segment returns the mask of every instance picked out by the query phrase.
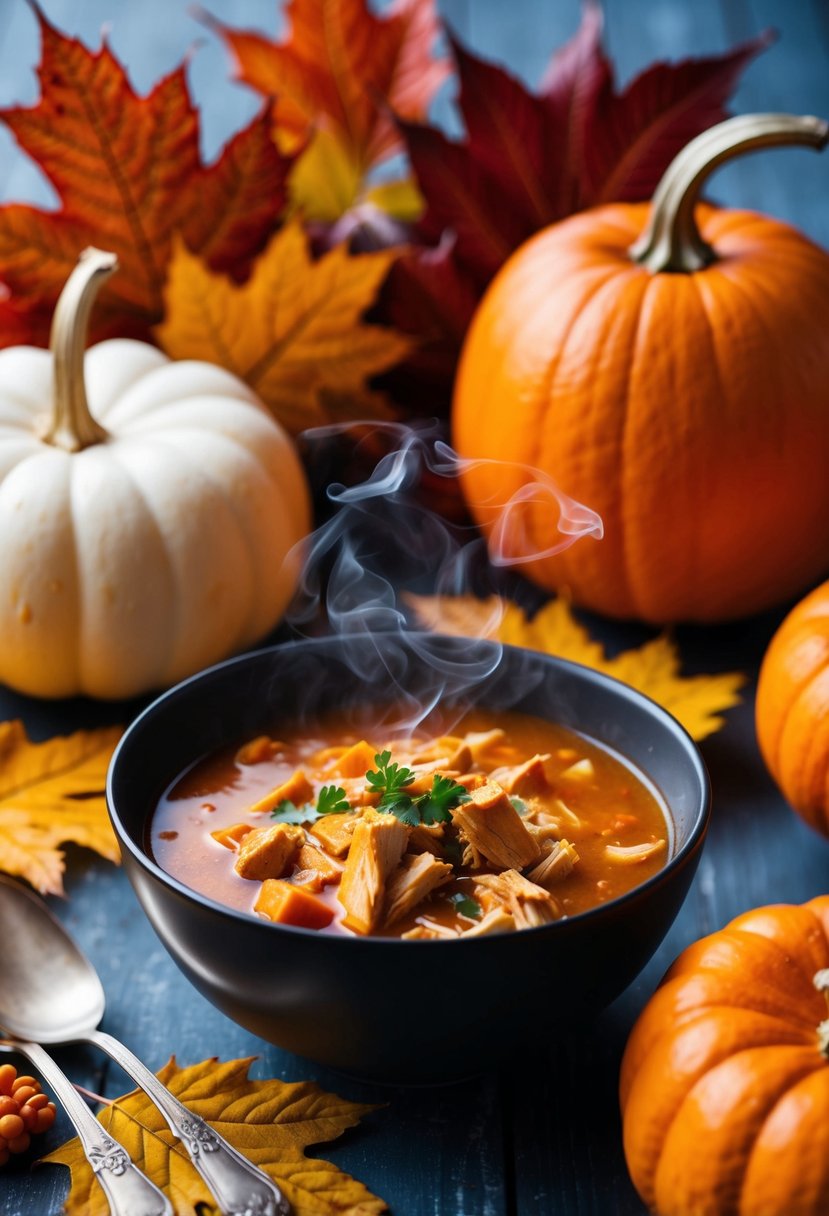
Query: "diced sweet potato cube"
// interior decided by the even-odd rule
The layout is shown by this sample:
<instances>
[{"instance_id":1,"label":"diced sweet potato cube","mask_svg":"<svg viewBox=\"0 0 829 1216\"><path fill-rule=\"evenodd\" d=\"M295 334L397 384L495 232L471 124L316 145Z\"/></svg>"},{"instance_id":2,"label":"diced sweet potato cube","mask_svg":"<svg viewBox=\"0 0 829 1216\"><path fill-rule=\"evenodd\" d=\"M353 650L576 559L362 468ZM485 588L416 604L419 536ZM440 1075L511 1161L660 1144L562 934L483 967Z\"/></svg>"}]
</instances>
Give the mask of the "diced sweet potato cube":
<instances>
[{"instance_id":1,"label":"diced sweet potato cube","mask_svg":"<svg viewBox=\"0 0 829 1216\"><path fill-rule=\"evenodd\" d=\"M551 787L545 769L545 762L551 758L549 754L537 754L522 764L498 771L495 776L500 784L511 794L525 797L535 794L542 794Z\"/></svg>"},{"instance_id":2,"label":"diced sweet potato cube","mask_svg":"<svg viewBox=\"0 0 829 1216\"><path fill-rule=\"evenodd\" d=\"M552 846L540 862L528 873L527 878L532 882L545 888L550 889L570 874L579 860L578 854L574 846L567 840L563 839L558 841L552 842Z\"/></svg>"},{"instance_id":3,"label":"diced sweet potato cube","mask_svg":"<svg viewBox=\"0 0 829 1216\"><path fill-rule=\"evenodd\" d=\"M509 800L505 791L496 782L489 781L470 791L470 801L452 810L453 820L474 859L479 855L495 867L520 869L540 858L540 847Z\"/></svg>"},{"instance_id":4,"label":"diced sweet potato cube","mask_svg":"<svg viewBox=\"0 0 829 1216\"><path fill-rule=\"evenodd\" d=\"M500 907L494 907L482 917L478 923L462 933L461 936L484 936L514 931L517 927L514 918L511 913Z\"/></svg>"},{"instance_id":5,"label":"diced sweet potato cube","mask_svg":"<svg viewBox=\"0 0 829 1216\"><path fill-rule=\"evenodd\" d=\"M285 745L265 735L260 735L239 748L235 756L235 763L245 765L254 765L271 759Z\"/></svg>"},{"instance_id":6,"label":"diced sweet potato cube","mask_svg":"<svg viewBox=\"0 0 829 1216\"><path fill-rule=\"evenodd\" d=\"M336 772L341 776L349 778L365 777L366 772L375 767L375 757L378 749L363 739L346 750L340 757L336 765Z\"/></svg>"},{"instance_id":7,"label":"diced sweet potato cube","mask_svg":"<svg viewBox=\"0 0 829 1216\"><path fill-rule=\"evenodd\" d=\"M276 787L248 809L252 812L263 813L272 811L282 802L287 800L292 802L298 807L312 800L314 796L314 789L302 770L296 770L289 779Z\"/></svg>"},{"instance_id":8,"label":"diced sweet potato cube","mask_svg":"<svg viewBox=\"0 0 829 1216\"><path fill-rule=\"evenodd\" d=\"M517 929L532 927L559 919L562 914L559 904L547 890L528 880L514 869L495 875L484 875L476 880L475 894L486 911L499 907L512 914Z\"/></svg>"},{"instance_id":9,"label":"diced sweet potato cube","mask_svg":"<svg viewBox=\"0 0 829 1216\"><path fill-rule=\"evenodd\" d=\"M234 851L238 850L240 844L244 837L254 830L251 825L244 823L238 823L217 830L210 833L213 839L225 847Z\"/></svg>"},{"instance_id":10,"label":"diced sweet potato cube","mask_svg":"<svg viewBox=\"0 0 829 1216\"><path fill-rule=\"evenodd\" d=\"M351 846L353 830L360 817L348 812L326 814L316 821L309 827L310 833L316 837L322 844L326 851L336 857L344 857L348 852Z\"/></svg>"},{"instance_id":11,"label":"diced sweet potato cube","mask_svg":"<svg viewBox=\"0 0 829 1216\"><path fill-rule=\"evenodd\" d=\"M347 911L343 924L357 933L370 933L378 924L382 910L387 879L399 862L408 842L408 828L394 816L368 809L355 825L347 860L338 892L338 898Z\"/></svg>"},{"instance_id":12,"label":"diced sweet potato cube","mask_svg":"<svg viewBox=\"0 0 829 1216\"><path fill-rule=\"evenodd\" d=\"M327 885L339 881L343 870L325 853L313 845L305 843L300 849L296 858L295 864L298 868L298 872L293 875L293 880L308 888L319 891Z\"/></svg>"},{"instance_id":13,"label":"diced sweet potato cube","mask_svg":"<svg viewBox=\"0 0 829 1216\"><path fill-rule=\"evenodd\" d=\"M305 840L305 833L300 826L286 824L276 824L272 826L254 829L243 838L235 865L236 872L245 879L261 881L283 877L292 867L296 857Z\"/></svg>"},{"instance_id":14,"label":"diced sweet potato cube","mask_svg":"<svg viewBox=\"0 0 829 1216\"><path fill-rule=\"evenodd\" d=\"M267 879L263 884L254 905L254 910L263 916L275 922L313 929L323 929L334 919L334 912L332 908L309 891L286 881L277 879Z\"/></svg>"},{"instance_id":15,"label":"diced sweet potato cube","mask_svg":"<svg viewBox=\"0 0 829 1216\"><path fill-rule=\"evenodd\" d=\"M440 861L429 852L404 856L399 866L392 874L387 882L384 915L385 922L390 925L410 912L435 889L452 878L453 870L452 865Z\"/></svg>"}]
</instances>

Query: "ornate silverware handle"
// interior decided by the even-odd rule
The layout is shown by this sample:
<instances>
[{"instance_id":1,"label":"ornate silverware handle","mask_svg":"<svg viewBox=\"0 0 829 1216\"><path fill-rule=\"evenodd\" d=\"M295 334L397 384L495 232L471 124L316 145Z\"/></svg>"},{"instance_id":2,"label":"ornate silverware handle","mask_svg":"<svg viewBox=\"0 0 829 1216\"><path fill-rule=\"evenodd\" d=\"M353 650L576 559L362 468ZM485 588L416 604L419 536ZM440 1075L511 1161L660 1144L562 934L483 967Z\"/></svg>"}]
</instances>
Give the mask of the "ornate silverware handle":
<instances>
[{"instance_id":1,"label":"ornate silverware handle","mask_svg":"<svg viewBox=\"0 0 829 1216\"><path fill-rule=\"evenodd\" d=\"M219 1205L223 1216L290 1216L291 1208L277 1185L262 1171L241 1154L203 1120L180 1102L132 1052L116 1039L104 1032L94 1031L84 1037L114 1059L158 1107L172 1131L184 1144L194 1165Z\"/></svg>"},{"instance_id":2,"label":"ornate silverware handle","mask_svg":"<svg viewBox=\"0 0 829 1216\"><path fill-rule=\"evenodd\" d=\"M59 1100L75 1128L86 1156L107 1198L112 1216L174 1216L172 1205L166 1197L134 1164L123 1147L108 1134L91 1112L66 1076L47 1052L35 1043L10 1041L10 1046L28 1058Z\"/></svg>"}]
</instances>

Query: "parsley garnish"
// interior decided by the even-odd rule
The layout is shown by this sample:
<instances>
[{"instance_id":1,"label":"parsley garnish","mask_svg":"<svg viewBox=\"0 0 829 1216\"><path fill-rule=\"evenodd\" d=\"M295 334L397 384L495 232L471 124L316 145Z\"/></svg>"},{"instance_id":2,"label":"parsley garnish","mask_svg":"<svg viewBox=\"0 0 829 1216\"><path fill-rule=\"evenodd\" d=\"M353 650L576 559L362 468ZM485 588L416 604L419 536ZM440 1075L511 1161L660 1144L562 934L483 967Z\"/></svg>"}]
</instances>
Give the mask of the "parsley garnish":
<instances>
[{"instance_id":1,"label":"parsley garnish","mask_svg":"<svg viewBox=\"0 0 829 1216\"><path fill-rule=\"evenodd\" d=\"M323 815L348 811L352 808L347 800L345 790L339 786L330 785L320 788L315 807L309 802L298 808L291 800L286 799L280 802L271 813L272 817L283 823L292 824L301 824L314 821Z\"/></svg>"},{"instance_id":2,"label":"parsley garnish","mask_svg":"<svg viewBox=\"0 0 829 1216\"><path fill-rule=\"evenodd\" d=\"M477 900L460 892L456 892L448 896L448 900L459 914L470 919L480 919L482 914L482 909Z\"/></svg>"},{"instance_id":3,"label":"parsley garnish","mask_svg":"<svg viewBox=\"0 0 829 1216\"><path fill-rule=\"evenodd\" d=\"M413 827L423 824L431 825L451 819L451 809L469 800L470 796L465 788L446 777L434 774L431 791L413 798L404 791L415 779L414 772L391 761L391 753L387 750L374 756L377 771L369 770L365 776L372 791L381 794L377 810L395 815L404 824Z\"/></svg>"},{"instance_id":4,"label":"parsley garnish","mask_svg":"<svg viewBox=\"0 0 829 1216\"><path fill-rule=\"evenodd\" d=\"M510 803L519 815L524 816L528 814L530 808L524 800L516 796L511 796L509 799Z\"/></svg>"}]
</instances>

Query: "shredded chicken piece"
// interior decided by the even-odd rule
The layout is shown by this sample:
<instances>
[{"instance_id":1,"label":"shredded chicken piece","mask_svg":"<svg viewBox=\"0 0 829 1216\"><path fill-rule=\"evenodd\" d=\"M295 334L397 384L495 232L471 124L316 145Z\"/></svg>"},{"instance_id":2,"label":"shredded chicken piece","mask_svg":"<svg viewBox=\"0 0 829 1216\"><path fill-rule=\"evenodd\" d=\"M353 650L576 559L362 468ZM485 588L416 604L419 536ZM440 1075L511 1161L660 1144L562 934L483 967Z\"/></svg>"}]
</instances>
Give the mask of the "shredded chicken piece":
<instances>
[{"instance_id":1,"label":"shredded chicken piece","mask_svg":"<svg viewBox=\"0 0 829 1216\"><path fill-rule=\"evenodd\" d=\"M462 932L460 936L464 937L473 936L477 937L515 931L516 927L515 919L511 913L500 907L494 907L482 917L478 923L469 929Z\"/></svg>"},{"instance_id":2,"label":"shredded chicken piece","mask_svg":"<svg viewBox=\"0 0 829 1216\"><path fill-rule=\"evenodd\" d=\"M428 940L454 938L460 936L456 930L439 922L430 921L423 917L415 928L402 934L400 939L411 940Z\"/></svg>"},{"instance_id":3,"label":"shredded chicken piece","mask_svg":"<svg viewBox=\"0 0 829 1216\"><path fill-rule=\"evenodd\" d=\"M368 934L375 928L380 918L388 878L399 862L408 842L408 828L394 816L369 809L357 822L354 828L347 860L338 892L338 898L347 911L342 924L358 933Z\"/></svg>"},{"instance_id":4,"label":"shredded chicken piece","mask_svg":"<svg viewBox=\"0 0 829 1216\"><path fill-rule=\"evenodd\" d=\"M449 755L448 762L451 768L461 772L465 772L472 767L473 761L472 753L468 744L463 741L459 741L458 745L454 751Z\"/></svg>"},{"instance_id":5,"label":"shredded chicken piece","mask_svg":"<svg viewBox=\"0 0 829 1216\"><path fill-rule=\"evenodd\" d=\"M292 881L316 892L322 890L325 886L339 881L343 868L336 863L324 852L312 844L306 843L300 849L295 860L295 864L298 868L292 876Z\"/></svg>"},{"instance_id":6,"label":"shredded chicken piece","mask_svg":"<svg viewBox=\"0 0 829 1216\"><path fill-rule=\"evenodd\" d=\"M445 837L445 826L442 822L434 825L420 824L411 830L409 841L409 851L413 853L430 853L440 858L443 854L443 845Z\"/></svg>"},{"instance_id":7,"label":"shredded chicken piece","mask_svg":"<svg viewBox=\"0 0 829 1216\"><path fill-rule=\"evenodd\" d=\"M499 728L484 732L468 732L463 741L468 748L475 763L480 763L482 754L499 744L503 743L506 737L505 731Z\"/></svg>"},{"instance_id":8,"label":"shredded chicken piece","mask_svg":"<svg viewBox=\"0 0 829 1216\"><path fill-rule=\"evenodd\" d=\"M544 765L551 758L549 754L538 754L520 765L498 769L491 774L491 779L496 781L504 787L508 793L524 797L536 794L541 794L550 789L550 785Z\"/></svg>"},{"instance_id":9,"label":"shredded chicken piece","mask_svg":"<svg viewBox=\"0 0 829 1216\"><path fill-rule=\"evenodd\" d=\"M640 864L661 852L666 846L666 842L662 840L647 842L629 846L605 845L604 854L607 860L615 864L628 865Z\"/></svg>"},{"instance_id":10,"label":"shredded chicken piece","mask_svg":"<svg viewBox=\"0 0 829 1216\"><path fill-rule=\"evenodd\" d=\"M556 798L553 802L555 810L561 821L567 824L568 827L577 829L583 826L581 818L560 798Z\"/></svg>"},{"instance_id":11,"label":"shredded chicken piece","mask_svg":"<svg viewBox=\"0 0 829 1216\"><path fill-rule=\"evenodd\" d=\"M307 779L303 770L297 769L288 780L277 786L261 799L252 805L249 810L256 813L264 813L272 811L282 802L287 800L299 806L314 799L314 789L311 783Z\"/></svg>"},{"instance_id":12,"label":"shredded chicken piece","mask_svg":"<svg viewBox=\"0 0 829 1216\"><path fill-rule=\"evenodd\" d=\"M549 890L570 874L579 860L578 852L573 845L565 839L553 842L551 850L542 858L540 863L527 873L527 878L531 881Z\"/></svg>"},{"instance_id":13,"label":"shredded chicken piece","mask_svg":"<svg viewBox=\"0 0 829 1216\"><path fill-rule=\"evenodd\" d=\"M477 866L481 857L491 864L503 868L523 868L540 857L540 848L500 785L490 780L470 792L470 801L452 810L452 818L468 848L473 864Z\"/></svg>"},{"instance_id":14,"label":"shredded chicken piece","mask_svg":"<svg viewBox=\"0 0 829 1216\"><path fill-rule=\"evenodd\" d=\"M360 817L350 812L338 812L322 816L309 827L309 832L320 841L327 852L336 857L344 857L348 852L351 846L353 830Z\"/></svg>"},{"instance_id":15,"label":"shredded chicken piece","mask_svg":"<svg viewBox=\"0 0 829 1216\"><path fill-rule=\"evenodd\" d=\"M387 881L384 917L386 923L390 925L411 911L438 887L450 880L454 870L450 864L440 861L430 853L404 856L399 866Z\"/></svg>"},{"instance_id":16,"label":"shredded chicken piece","mask_svg":"<svg viewBox=\"0 0 829 1216\"><path fill-rule=\"evenodd\" d=\"M559 821L555 820L542 823L535 823L531 820L525 818L525 823L529 832L538 843L543 853L547 844L552 840L559 840L561 832L561 825Z\"/></svg>"},{"instance_id":17,"label":"shredded chicken piece","mask_svg":"<svg viewBox=\"0 0 829 1216\"><path fill-rule=\"evenodd\" d=\"M235 863L235 870L243 878L261 881L269 878L276 879L283 877L293 866L294 860L305 841L305 832L300 826L286 824L277 824L268 827L256 828L245 835L240 844L238 856Z\"/></svg>"},{"instance_id":18,"label":"shredded chicken piece","mask_svg":"<svg viewBox=\"0 0 829 1216\"><path fill-rule=\"evenodd\" d=\"M509 911L514 918L517 929L533 927L559 919L562 914L559 904L547 890L524 877L516 869L509 869L497 875L483 875L476 879L475 893L485 910L500 907Z\"/></svg>"}]
</instances>

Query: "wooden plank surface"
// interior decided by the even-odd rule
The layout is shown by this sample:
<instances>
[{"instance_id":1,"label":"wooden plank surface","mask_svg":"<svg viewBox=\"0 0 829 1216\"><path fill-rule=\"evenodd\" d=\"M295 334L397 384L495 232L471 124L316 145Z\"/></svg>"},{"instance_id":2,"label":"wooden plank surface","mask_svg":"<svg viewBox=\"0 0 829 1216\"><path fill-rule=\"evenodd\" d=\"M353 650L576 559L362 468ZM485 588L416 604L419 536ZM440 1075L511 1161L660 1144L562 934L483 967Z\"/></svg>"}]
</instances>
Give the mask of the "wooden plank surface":
<instances>
[{"instance_id":1,"label":"wooden plank surface","mask_svg":"<svg viewBox=\"0 0 829 1216\"><path fill-rule=\"evenodd\" d=\"M157 1069L173 1051L182 1062L257 1053L256 1073L294 1079L310 1077L350 1098L388 1103L358 1130L320 1151L386 1198L396 1216L641 1216L644 1210L626 1177L615 1095L619 1060L630 1024L674 955L688 942L759 902L805 899L829 888L829 845L810 834L781 801L760 762L752 729L753 684L723 732L702 745L716 791L713 824L699 872L683 911L650 966L597 1025L564 1037L550 1031L546 1010L527 1010L527 1052L520 1070L441 1089L390 1090L364 1087L272 1048L228 1021L190 988L156 940L122 873L75 850L70 855L69 900L56 908L100 971L109 997L105 1026ZM779 43L748 70L735 109L782 109L829 114L829 22L823 0L606 0L608 45L623 80L654 59L717 51L772 24L780 33ZM95 46L102 22L110 21L112 45L127 63L141 92L197 42L189 74L202 113L204 149L208 156L258 107L252 93L228 80L228 60L219 46L188 14L186 1L44 0L45 11L57 24ZM570 34L578 21L578 1L445 0L442 7L455 28L476 50L502 59L528 80L537 81L550 49ZM759 154L717 174L714 192L723 202L768 210L796 223L819 242L829 245L829 210L824 203L829 168L821 158L799 150ZM732 627L680 630L678 638L689 670L755 670L778 613ZM34 101L37 45L34 18L23 0L0 0L0 104ZM39 705L0 689L0 718L23 717L37 737L132 716L136 705L107 707L85 702ZM55 1216L65 1191L64 1172L52 1169L0 1172L0 1216ZM51 194L37 172L0 131L0 196L49 205ZM56 1052L76 1081L107 1097L125 1089L125 1079L85 1048ZM213 0L211 11L234 24L277 29L275 0ZM643 640L644 631L593 622L613 649ZM442 121L453 124L448 90L436 107ZM70 1132L63 1118L46 1141L52 1148Z\"/></svg>"}]
</instances>

